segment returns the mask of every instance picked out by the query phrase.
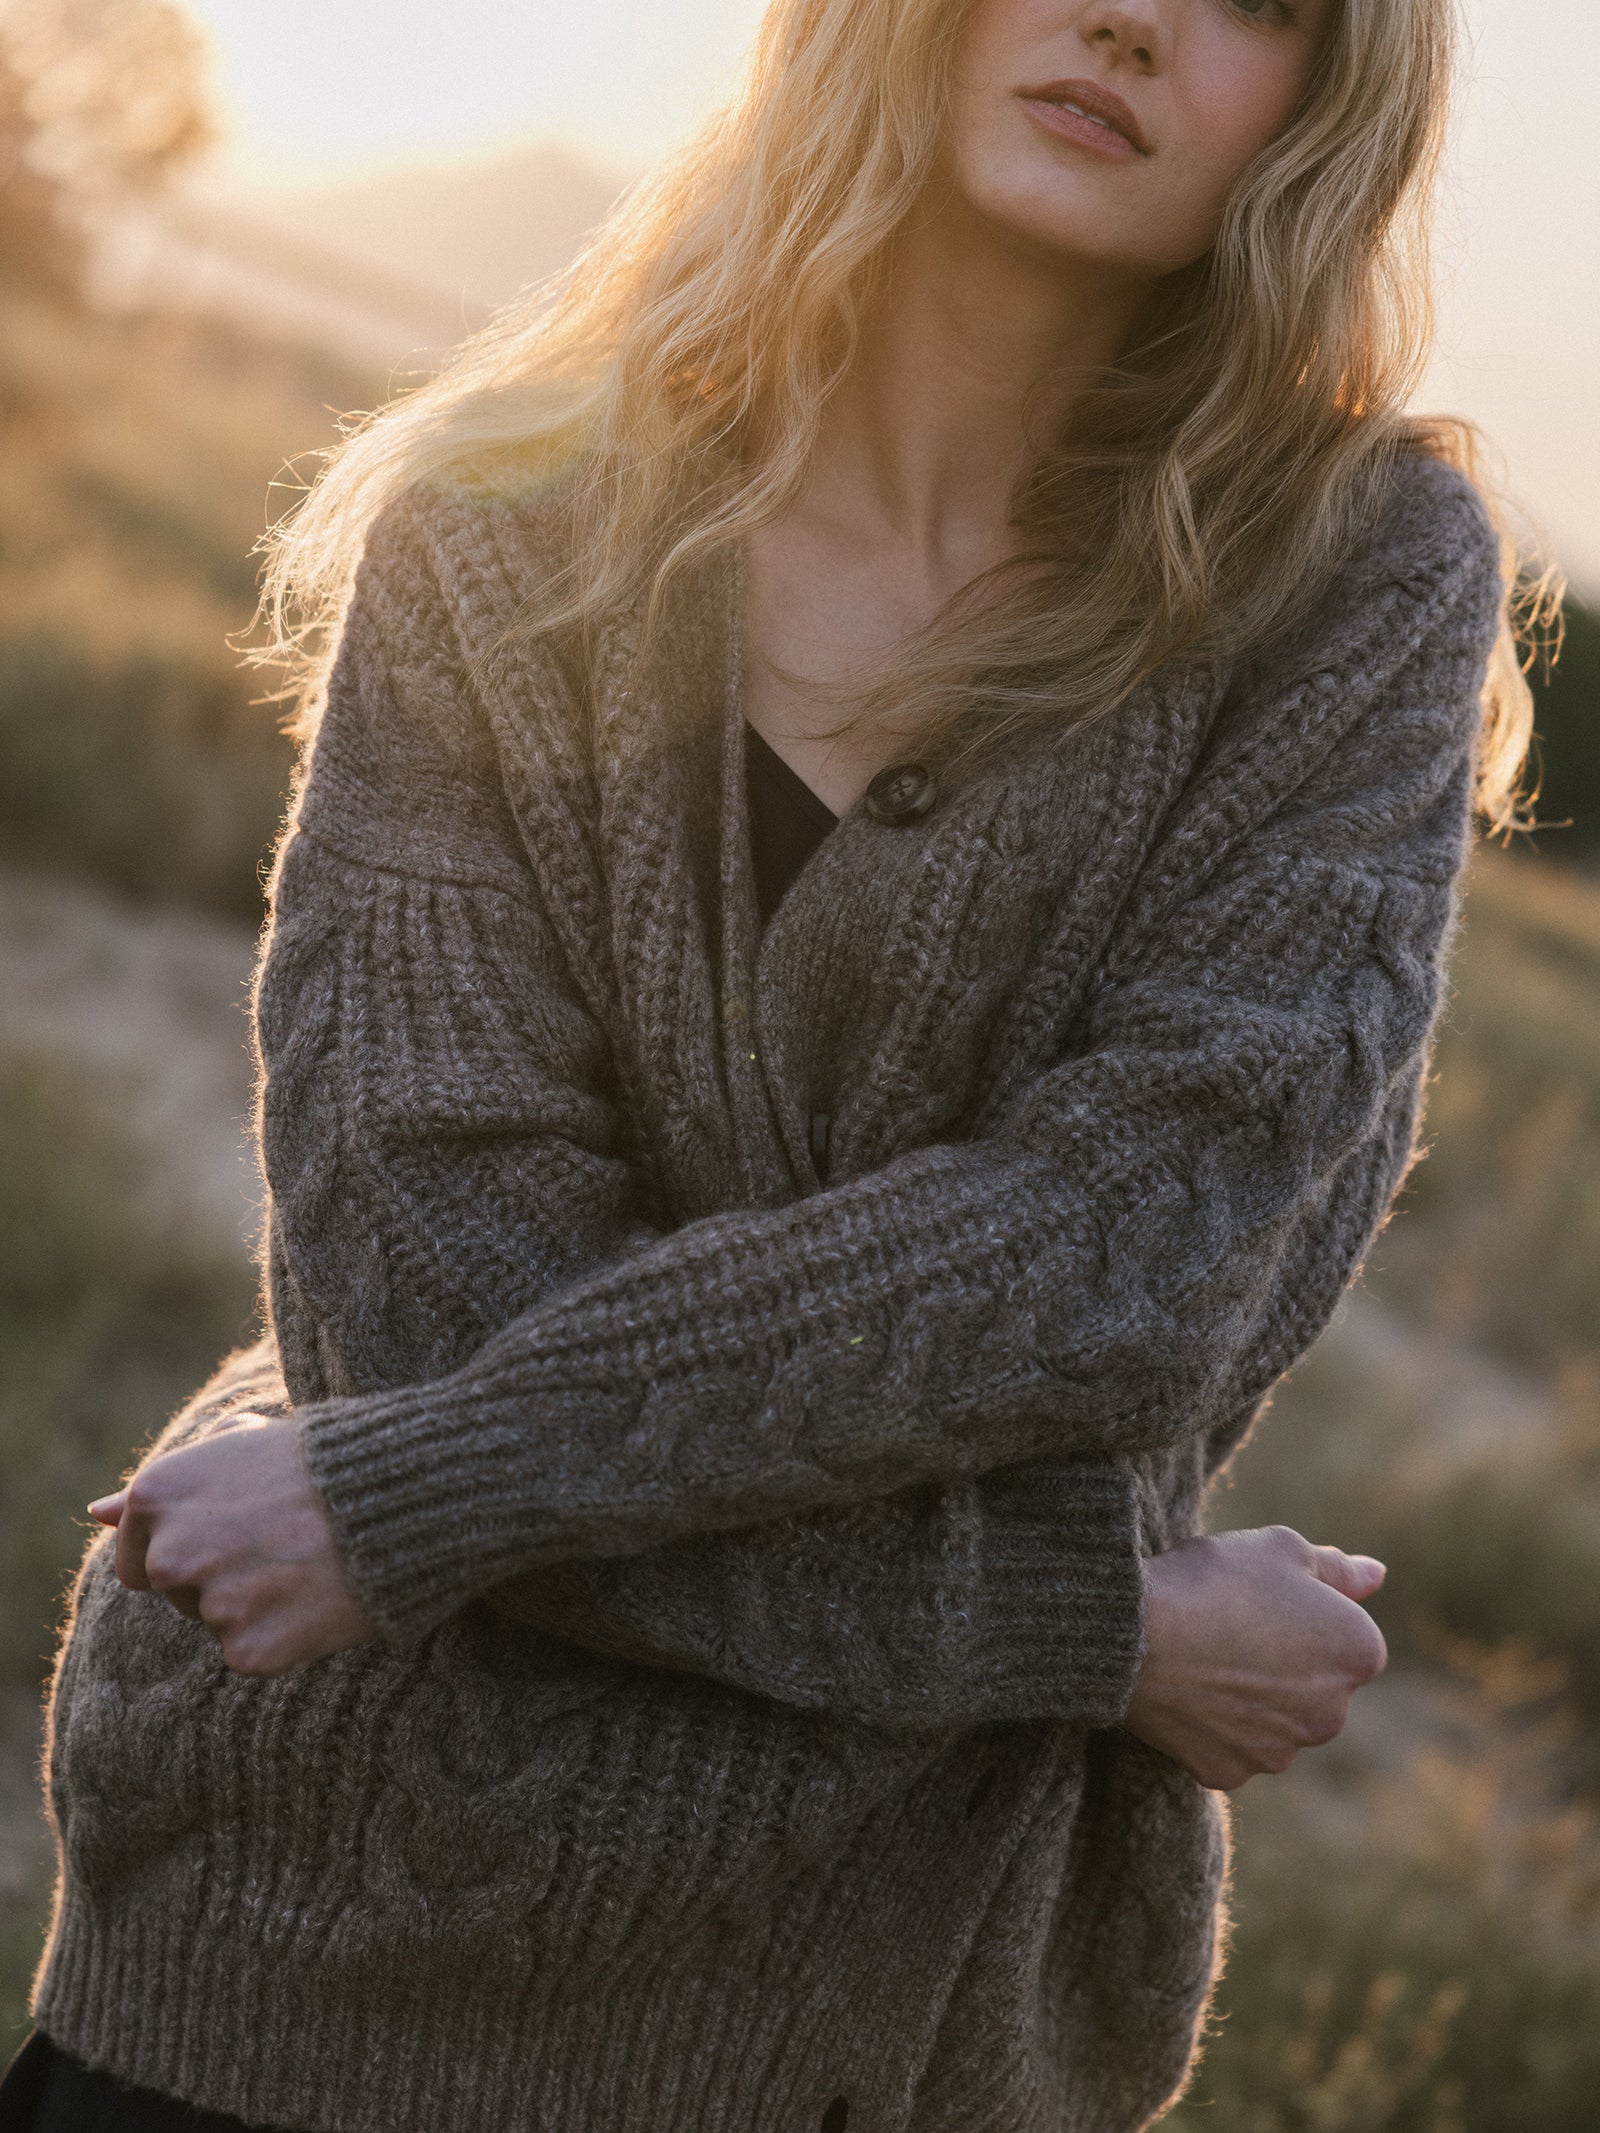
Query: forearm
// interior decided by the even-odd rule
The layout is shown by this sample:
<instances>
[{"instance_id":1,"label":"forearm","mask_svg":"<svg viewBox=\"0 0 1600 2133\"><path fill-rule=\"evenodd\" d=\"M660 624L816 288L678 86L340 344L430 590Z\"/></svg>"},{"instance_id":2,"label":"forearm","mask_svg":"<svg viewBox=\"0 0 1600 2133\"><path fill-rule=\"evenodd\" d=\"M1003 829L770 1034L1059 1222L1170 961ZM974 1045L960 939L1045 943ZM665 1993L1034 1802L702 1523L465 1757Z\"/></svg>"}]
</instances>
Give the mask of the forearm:
<instances>
[{"instance_id":1,"label":"forearm","mask_svg":"<svg viewBox=\"0 0 1600 2133\"><path fill-rule=\"evenodd\" d=\"M568 1560L487 1588L482 1601L536 1629L621 1660L700 1675L780 1702L898 1727L951 1730L992 1720L1054 1718L1091 1725L1113 1723L1132 1691L1142 1651L1142 1543L1134 1477L1125 1466L1107 1465L1024 1467L793 1519L779 1519L629 1556ZM230 1359L169 1423L155 1449L169 1451L243 1415L290 1411L281 1371L270 1339Z\"/></svg>"},{"instance_id":2,"label":"forearm","mask_svg":"<svg viewBox=\"0 0 1600 2133\"><path fill-rule=\"evenodd\" d=\"M1215 1209L1216 1256L1191 1258L1180 1235L1164 1260L1159 1241L1165 1209L1194 1196L1160 1178L1130 1177L1128 1201L1144 1203L1152 1264L1172 1286L1150 1293L1107 1277L1098 1224L1080 1223L1058 1170L1022 1165L993 1172L964 1222L965 1185L983 1169L982 1153L943 1147L859 1186L896 1195L893 1257L868 1219L860 1257L831 1248L850 1219L821 1194L789 1211L737 1215L703 1226L695 1281L651 1293L656 1250L583 1283L489 1339L460 1372L364 1400L318 1402L302 1412L309 1459L374 1612L399 1635L415 1634L490 1583L568 1559L632 1555L700 1535L865 1504L928 1485L963 1483L1024 1462L1121 1465L1202 1431L1248 1370L1287 1249L1304 1240L1282 1222L1230 1238L1225 1207ZM1368 1242L1364 1232L1325 1237L1331 1302ZM765 1282L759 1233L782 1223L791 1279ZM1356 1160L1375 1175L1382 1162L1363 1147Z\"/></svg>"},{"instance_id":3,"label":"forearm","mask_svg":"<svg viewBox=\"0 0 1600 2133\"><path fill-rule=\"evenodd\" d=\"M1092 1726L1116 1722L1132 1691L1143 1649L1140 1528L1132 1475L1121 1466L1036 1466L906 1492L861 1505L694 1539L634 1556L567 1560L490 1589L487 1601L544 1630L620 1658L701 1674L788 1704L909 1728L952 1730L993 1720L1065 1719Z\"/></svg>"}]
</instances>

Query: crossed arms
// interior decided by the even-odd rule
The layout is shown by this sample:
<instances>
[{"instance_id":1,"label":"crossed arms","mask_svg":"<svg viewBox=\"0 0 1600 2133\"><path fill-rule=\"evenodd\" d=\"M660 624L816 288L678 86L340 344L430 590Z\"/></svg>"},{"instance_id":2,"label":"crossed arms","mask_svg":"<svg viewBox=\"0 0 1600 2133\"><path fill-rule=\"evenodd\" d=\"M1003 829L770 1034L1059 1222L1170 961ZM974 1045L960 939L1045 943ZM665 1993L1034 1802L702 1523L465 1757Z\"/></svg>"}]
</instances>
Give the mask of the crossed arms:
<instances>
[{"instance_id":1,"label":"crossed arms","mask_svg":"<svg viewBox=\"0 0 1600 2133\"><path fill-rule=\"evenodd\" d=\"M457 797L485 787L494 756L466 676L436 672L419 698L385 660L385 601L431 601L441 643L451 622L417 546L374 556L352 612L278 889L259 997L274 1315L303 1445L360 1598L384 1634L408 1642L478 1596L601 1651L704 1673L788 1701L908 1725L1044 1716L1113 1723L1139 1670L1143 1477L1210 1431L1222 1441L1315 1334L1363 1254L1404 1167L1467 814L1475 699L1499 584L1488 542L1463 510L1455 547L1378 584L1357 641L1336 661L1285 672L1234 756L1212 767L1186 832L1142 879L1083 1026L980 1141L922 1149L784 1209L732 1210L662 1234L641 1218L620 1144L603 1038L582 1004L502 806L433 807L425 868L393 842L420 753ZM260 1412L273 1361L264 1351L225 1396Z\"/></svg>"}]
</instances>

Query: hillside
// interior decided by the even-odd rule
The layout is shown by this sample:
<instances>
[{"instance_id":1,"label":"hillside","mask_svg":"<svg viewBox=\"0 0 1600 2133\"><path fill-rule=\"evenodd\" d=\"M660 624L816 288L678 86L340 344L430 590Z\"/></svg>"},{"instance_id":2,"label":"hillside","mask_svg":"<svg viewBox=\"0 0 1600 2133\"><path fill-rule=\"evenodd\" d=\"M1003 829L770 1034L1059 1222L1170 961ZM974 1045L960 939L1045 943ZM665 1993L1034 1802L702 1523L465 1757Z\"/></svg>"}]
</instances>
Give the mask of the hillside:
<instances>
[{"instance_id":1,"label":"hillside","mask_svg":"<svg viewBox=\"0 0 1600 2133\"><path fill-rule=\"evenodd\" d=\"M364 178L299 190L258 190L240 197L237 206L261 224L434 291L469 319L569 263L587 234L603 219L622 187L624 178L557 146L533 145L480 161L414 166Z\"/></svg>"},{"instance_id":2,"label":"hillside","mask_svg":"<svg viewBox=\"0 0 1600 2133\"><path fill-rule=\"evenodd\" d=\"M251 918L260 907L254 873L276 827L291 753L228 639L249 626L257 592L253 547L270 515L293 497L294 468L335 437L334 412L372 403L378 385L315 353L253 342L223 329L180 319L109 320L36 290L9 288L0 307L0 829L9 858L84 873L128 893L197 902Z\"/></svg>"}]
</instances>

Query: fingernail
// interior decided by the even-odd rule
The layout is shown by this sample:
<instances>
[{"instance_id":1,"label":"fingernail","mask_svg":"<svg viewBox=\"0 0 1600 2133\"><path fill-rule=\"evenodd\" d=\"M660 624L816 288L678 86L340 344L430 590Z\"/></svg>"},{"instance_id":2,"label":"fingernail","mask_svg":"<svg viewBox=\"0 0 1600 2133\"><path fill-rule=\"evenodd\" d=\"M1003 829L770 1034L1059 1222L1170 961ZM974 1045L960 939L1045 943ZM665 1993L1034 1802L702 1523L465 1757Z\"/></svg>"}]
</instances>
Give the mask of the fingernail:
<instances>
[{"instance_id":1,"label":"fingernail","mask_svg":"<svg viewBox=\"0 0 1600 2133\"><path fill-rule=\"evenodd\" d=\"M1373 1575L1382 1576L1386 1574L1386 1566L1378 1559L1365 1555L1358 1555L1352 1558L1361 1569Z\"/></svg>"}]
</instances>

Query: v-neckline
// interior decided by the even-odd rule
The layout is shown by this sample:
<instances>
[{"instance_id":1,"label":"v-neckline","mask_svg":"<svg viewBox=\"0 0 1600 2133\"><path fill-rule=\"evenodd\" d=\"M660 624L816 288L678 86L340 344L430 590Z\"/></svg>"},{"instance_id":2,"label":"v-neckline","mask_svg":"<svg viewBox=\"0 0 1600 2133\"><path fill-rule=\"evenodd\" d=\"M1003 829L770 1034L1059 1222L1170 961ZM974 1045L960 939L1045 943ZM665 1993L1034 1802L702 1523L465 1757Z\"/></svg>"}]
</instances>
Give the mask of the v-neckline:
<instances>
[{"instance_id":1,"label":"v-neckline","mask_svg":"<svg viewBox=\"0 0 1600 2133\"><path fill-rule=\"evenodd\" d=\"M784 919L793 922L793 897L788 895L763 925L758 904L747 764L747 735L758 732L745 715L747 569L744 542L736 541L721 560L724 629L721 715L712 725L720 728L719 897L714 993L718 1007L720 1058L730 1096L741 1086L757 1096L772 1125L770 1150L742 1142L735 1151L751 1201L766 1204L815 1188L816 1175L809 1155L809 1120L781 1070L774 1076L772 1015L778 1006L765 981ZM783 767L803 788L810 802L832 818L819 848L850 836L863 809L861 801L837 816L786 762Z\"/></svg>"},{"instance_id":2,"label":"v-neckline","mask_svg":"<svg viewBox=\"0 0 1600 2133\"><path fill-rule=\"evenodd\" d=\"M747 746L753 741L764 754L765 759L786 790L826 829L834 828L842 818L842 814L833 810L749 719L747 714L743 714Z\"/></svg>"}]
</instances>

